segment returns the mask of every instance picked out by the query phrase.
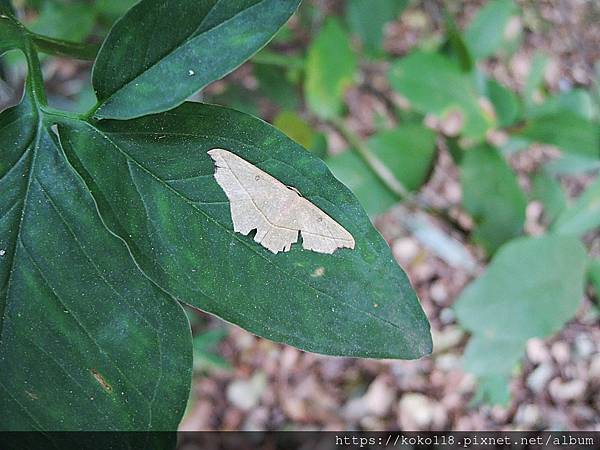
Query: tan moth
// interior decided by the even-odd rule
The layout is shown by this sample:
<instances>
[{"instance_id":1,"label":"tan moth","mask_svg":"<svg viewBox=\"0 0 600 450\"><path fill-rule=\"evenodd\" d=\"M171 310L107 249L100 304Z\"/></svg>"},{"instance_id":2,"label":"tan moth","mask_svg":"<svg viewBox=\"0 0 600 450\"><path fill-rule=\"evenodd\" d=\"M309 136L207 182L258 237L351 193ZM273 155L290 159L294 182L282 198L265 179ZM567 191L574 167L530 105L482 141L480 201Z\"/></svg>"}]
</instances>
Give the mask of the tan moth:
<instances>
[{"instance_id":1,"label":"tan moth","mask_svg":"<svg viewBox=\"0 0 600 450\"><path fill-rule=\"evenodd\" d=\"M344 228L320 209L298 193L295 189L288 187L277 179L228 150L215 148L207 152L216 164L215 179L229 199L234 231L246 235L256 228L255 241L274 253L289 251L292 244L297 242L300 234L302 235L302 245L304 249L330 254L339 248L354 248L355 244L353 236Z\"/></svg>"}]
</instances>

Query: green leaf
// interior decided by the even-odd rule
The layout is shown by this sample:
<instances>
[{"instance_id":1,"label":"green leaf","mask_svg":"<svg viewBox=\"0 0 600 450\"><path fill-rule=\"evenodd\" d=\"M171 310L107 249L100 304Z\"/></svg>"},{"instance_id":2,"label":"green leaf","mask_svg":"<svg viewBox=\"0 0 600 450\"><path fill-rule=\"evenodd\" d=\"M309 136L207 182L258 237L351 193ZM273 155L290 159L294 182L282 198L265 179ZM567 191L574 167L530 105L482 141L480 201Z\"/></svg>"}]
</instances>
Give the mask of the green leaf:
<instances>
[{"instance_id":1,"label":"green leaf","mask_svg":"<svg viewBox=\"0 0 600 450\"><path fill-rule=\"evenodd\" d=\"M9 15L0 14L0 56L10 50L17 49L23 49L25 44L25 37L26 31L19 22Z\"/></svg>"},{"instance_id":2,"label":"green leaf","mask_svg":"<svg viewBox=\"0 0 600 450\"><path fill-rule=\"evenodd\" d=\"M493 253L505 242L521 234L525 218L526 198L518 184L516 176L512 170L496 149L487 146L483 146L465 151L460 170L460 176L463 193L463 206L473 217L477 226L474 233L474 240L484 246L488 253Z\"/></svg>"},{"instance_id":3,"label":"green leaf","mask_svg":"<svg viewBox=\"0 0 600 450\"><path fill-rule=\"evenodd\" d=\"M94 199L78 174L68 162L50 127L28 97L18 106L0 114L0 141L12 144L3 146L0 155L0 409L5 412L0 425L0 430L176 430L188 398L191 374L191 337L188 323L180 305L152 283L139 271L123 241L108 230L98 214ZM145 447L166 448L167 442L154 442ZM153 439L170 441L173 436L155 435Z\"/></svg>"},{"instance_id":4,"label":"green leaf","mask_svg":"<svg viewBox=\"0 0 600 450\"><path fill-rule=\"evenodd\" d=\"M54 38L59 39L78 42L84 40L91 32L94 26L96 18L96 10L88 4L78 3L61 3L49 1L44 3L39 15L29 27L33 32Z\"/></svg>"},{"instance_id":5,"label":"green leaf","mask_svg":"<svg viewBox=\"0 0 600 450\"><path fill-rule=\"evenodd\" d=\"M383 33L385 25L399 16L402 12L409 4L409 0L379 0L375 1L351 0L347 3L346 10L346 19L352 33L357 35L362 43L366 53L373 56L377 56L382 54Z\"/></svg>"},{"instance_id":6,"label":"green leaf","mask_svg":"<svg viewBox=\"0 0 600 450\"><path fill-rule=\"evenodd\" d=\"M529 107L528 114L529 117L537 117L552 114L559 114L565 112L569 112L577 115L586 120L593 120L595 115L595 107L590 93L582 89L575 89L570 91L561 93L546 99L546 101L540 105L532 105Z\"/></svg>"},{"instance_id":7,"label":"green leaf","mask_svg":"<svg viewBox=\"0 0 600 450\"><path fill-rule=\"evenodd\" d=\"M390 169L398 180L409 190L418 190L426 180L432 168L436 152L436 133L420 124L405 124L394 129L378 132L369 139L367 145L374 155Z\"/></svg>"},{"instance_id":8,"label":"green leaf","mask_svg":"<svg viewBox=\"0 0 600 450\"><path fill-rule=\"evenodd\" d=\"M462 134L467 137L478 140L483 139L487 131L494 123L493 118L486 114L479 103L479 96L473 78L461 71L457 65L444 56L434 53L416 52L398 61L392 66L389 76L392 88L408 99L411 103L413 108L422 113L431 113L442 119L453 112L459 111L463 121Z\"/></svg>"},{"instance_id":9,"label":"green leaf","mask_svg":"<svg viewBox=\"0 0 600 450\"><path fill-rule=\"evenodd\" d=\"M532 195L533 199L540 201L544 208L544 213L545 217L549 223L553 223L566 206L566 197L559 181L554 177L544 171L542 171L534 176L532 183Z\"/></svg>"},{"instance_id":10,"label":"green leaf","mask_svg":"<svg viewBox=\"0 0 600 450\"><path fill-rule=\"evenodd\" d=\"M600 226L600 177L586 189L576 201L574 205L564 210L560 215L551 229L558 234L581 235Z\"/></svg>"},{"instance_id":11,"label":"green leaf","mask_svg":"<svg viewBox=\"0 0 600 450\"><path fill-rule=\"evenodd\" d=\"M279 129L296 142L307 149L311 147L315 137L315 133L308 123L302 119L299 115L292 111L283 111L274 118L273 125Z\"/></svg>"},{"instance_id":12,"label":"green leaf","mask_svg":"<svg viewBox=\"0 0 600 450\"><path fill-rule=\"evenodd\" d=\"M134 257L149 277L175 297L264 337L320 353L353 356L403 358L418 358L431 350L429 325L406 276L394 261L388 246L374 228L352 194L332 176L321 161L267 124L251 116L216 106L188 103L176 110L131 121L102 121L94 125L75 121L64 123L59 129L61 140L74 164L84 173L89 188L97 200L101 214L108 226L127 241ZM246 236L233 232L228 199L214 178L214 164L206 152L213 148L226 148L296 189L349 231L356 241L356 249L341 249L330 255L307 251L295 244L290 252L273 254Z\"/></svg>"},{"instance_id":13,"label":"green leaf","mask_svg":"<svg viewBox=\"0 0 600 450\"><path fill-rule=\"evenodd\" d=\"M516 14L517 9L512 0L491 0L485 6L480 9L475 17L465 31L465 40L475 58L485 58L497 52L502 46L506 39L505 36L507 26L512 16Z\"/></svg>"},{"instance_id":14,"label":"green leaf","mask_svg":"<svg viewBox=\"0 0 600 450\"><path fill-rule=\"evenodd\" d=\"M596 293L596 299L600 299L600 259L590 260L588 267L588 272L587 276L589 281L595 289Z\"/></svg>"},{"instance_id":15,"label":"green leaf","mask_svg":"<svg viewBox=\"0 0 600 450\"><path fill-rule=\"evenodd\" d=\"M370 217L373 217L384 212L400 200L394 195L368 166L362 158L353 151L346 151L338 155L327 158L327 164L333 175L348 187L358 199L360 203Z\"/></svg>"},{"instance_id":16,"label":"green leaf","mask_svg":"<svg viewBox=\"0 0 600 450\"><path fill-rule=\"evenodd\" d=\"M98 55L93 72L93 82L100 104L95 113L95 117L125 119L168 110L182 103L185 99L205 86L232 71L266 44L297 8L299 0L242 0L234 2L222 0L205 0L201 1L185 0L142 0L113 26Z\"/></svg>"},{"instance_id":17,"label":"green leaf","mask_svg":"<svg viewBox=\"0 0 600 450\"><path fill-rule=\"evenodd\" d=\"M551 113L532 118L521 131L519 135L530 140L556 146L563 151L589 157L596 158L600 158L600 128L597 123L587 120L572 112L568 111L564 111L557 113Z\"/></svg>"},{"instance_id":18,"label":"green leaf","mask_svg":"<svg viewBox=\"0 0 600 450\"><path fill-rule=\"evenodd\" d=\"M259 84L258 93L266 97L276 105L283 109L292 110L296 109L300 102L299 89L290 80L289 72L280 67L264 64L255 64L254 69L254 74Z\"/></svg>"},{"instance_id":19,"label":"green leaf","mask_svg":"<svg viewBox=\"0 0 600 450\"><path fill-rule=\"evenodd\" d=\"M514 124L520 118L521 110L521 105L517 96L511 91L493 79L487 81L487 95L494 107L497 117L499 127L507 127Z\"/></svg>"},{"instance_id":20,"label":"green leaf","mask_svg":"<svg viewBox=\"0 0 600 450\"><path fill-rule=\"evenodd\" d=\"M544 79L544 74L546 67L548 64L548 58L543 54L537 51L533 56L524 89L524 96L525 104L529 107L535 106L535 94L542 86Z\"/></svg>"},{"instance_id":21,"label":"green leaf","mask_svg":"<svg viewBox=\"0 0 600 450\"><path fill-rule=\"evenodd\" d=\"M357 69L357 60L349 44L348 36L338 20L334 18L329 18L316 38L309 47L306 63L306 75L304 87L308 106L314 114L323 119L330 119L340 115L343 108L343 97L346 90L353 82Z\"/></svg>"},{"instance_id":22,"label":"green leaf","mask_svg":"<svg viewBox=\"0 0 600 450\"><path fill-rule=\"evenodd\" d=\"M446 28L446 32L448 36L446 45L445 46L458 62L461 69L465 72L470 72L473 68L473 59L469 49L466 44L460 31L452 15L449 11L445 10L444 12Z\"/></svg>"},{"instance_id":23,"label":"green leaf","mask_svg":"<svg viewBox=\"0 0 600 450\"><path fill-rule=\"evenodd\" d=\"M495 376L508 378L523 353L527 340L533 337L545 338L556 332L573 317L582 300L587 261L585 249L577 238L558 236L546 236L539 238L519 238L508 243L498 251L484 275L470 284L462 293L455 305L457 317L462 326L472 333L465 355L466 368L479 377Z\"/></svg>"},{"instance_id":24,"label":"green leaf","mask_svg":"<svg viewBox=\"0 0 600 450\"><path fill-rule=\"evenodd\" d=\"M10 0L0 0L0 14L15 16L15 12L13 8Z\"/></svg>"}]
</instances>

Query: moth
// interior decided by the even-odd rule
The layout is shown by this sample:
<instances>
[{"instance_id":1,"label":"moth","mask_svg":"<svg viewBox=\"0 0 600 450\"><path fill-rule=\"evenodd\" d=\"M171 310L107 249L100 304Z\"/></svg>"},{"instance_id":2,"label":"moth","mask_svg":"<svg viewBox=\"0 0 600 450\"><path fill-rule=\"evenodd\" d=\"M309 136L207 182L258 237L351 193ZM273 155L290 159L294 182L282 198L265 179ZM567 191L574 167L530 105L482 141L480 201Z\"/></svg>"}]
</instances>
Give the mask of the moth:
<instances>
[{"instance_id":1,"label":"moth","mask_svg":"<svg viewBox=\"0 0 600 450\"><path fill-rule=\"evenodd\" d=\"M285 185L277 179L228 150L216 148L207 152L216 164L215 179L229 199L231 216L235 231L245 235L256 229L255 241L274 253L289 251L294 243L302 236L302 245L304 249L322 253L330 254L340 247L354 249L355 243L353 236L344 228L324 212L304 197L296 190Z\"/></svg>"}]
</instances>

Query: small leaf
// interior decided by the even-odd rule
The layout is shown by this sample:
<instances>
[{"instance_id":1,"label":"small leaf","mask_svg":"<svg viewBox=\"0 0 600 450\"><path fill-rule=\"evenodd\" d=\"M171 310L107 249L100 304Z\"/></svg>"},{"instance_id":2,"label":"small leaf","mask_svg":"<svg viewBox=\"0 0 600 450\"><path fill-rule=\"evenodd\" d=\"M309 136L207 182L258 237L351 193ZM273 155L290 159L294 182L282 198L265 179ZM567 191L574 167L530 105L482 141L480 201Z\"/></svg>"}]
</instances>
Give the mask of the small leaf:
<instances>
[{"instance_id":1,"label":"small leaf","mask_svg":"<svg viewBox=\"0 0 600 450\"><path fill-rule=\"evenodd\" d=\"M90 34L94 26L96 18L96 10L88 4L78 3L71 3L65 4L57 2L44 2L39 15L29 26L32 31L36 33L58 39L80 42Z\"/></svg>"},{"instance_id":2,"label":"small leaf","mask_svg":"<svg viewBox=\"0 0 600 450\"><path fill-rule=\"evenodd\" d=\"M574 205L564 210L558 218L552 228L553 231L559 234L566 234L579 236L600 226L600 176L596 181L589 186L580 196L576 201Z\"/></svg>"},{"instance_id":3,"label":"small leaf","mask_svg":"<svg viewBox=\"0 0 600 450\"><path fill-rule=\"evenodd\" d=\"M493 79L487 81L487 94L494 107L500 127L506 127L514 124L518 120L521 113L521 105L517 96L511 91Z\"/></svg>"},{"instance_id":4,"label":"small leaf","mask_svg":"<svg viewBox=\"0 0 600 450\"><path fill-rule=\"evenodd\" d=\"M398 61L392 66L389 76L392 87L410 101L414 109L425 114L430 113L435 115L442 119L450 114L458 112L463 123L461 131L464 136L480 140L484 138L487 131L494 123L493 117L485 113L479 102L479 96L474 81L468 74L464 74L452 61L441 55L433 53L416 52Z\"/></svg>"},{"instance_id":5,"label":"small leaf","mask_svg":"<svg viewBox=\"0 0 600 450\"><path fill-rule=\"evenodd\" d=\"M274 126L282 131L296 142L309 150L312 145L315 137L315 133L307 122L303 120L300 116L293 111L283 111L275 117L273 124Z\"/></svg>"},{"instance_id":6,"label":"small leaf","mask_svg":"<svg viewBox=\"0 0 600 450\"><path fill-rule=\"evenodd\" d=\"M113 26L98 55L93 72L93 82L100 104L95 113L96 117L125 119L168 110L182 103L185 99L213 81L222 77L237 67L266 44L297 8L299 0L246 0L234 2L219 0L198 2L190 0L142 0Z\"/></svg>"},{"instance_id":7,"label":"small leaf","mask_svg":"<svg viewBox=\"0 0 600 450\"><path fill-rule=\"evenodd\" d=\"M505 41L505 35L507 26L511 17L515 15L517 10L512 0L490 0L485 6L480 9L475 17L465 31L465 40L475 58L485 58L497 52Z\"/></svg>"},{"instance_id":8,"label":"small leaf","mask_svg":"<svg viewBox=\"0 0 600 450\"><path fill-rule=\"evenodd\" d=\"M539 90L543 83L545 70L548 63L548 58L543 54L539 52L536 52L531 60L530 66L524 89L524 96L525 104L529 107L535 105L535 96L537 91Z\"/></svg>"},{"instance_id":9,"label":"small leaf","mask_svg":"<svg viewBox=\"0 0 600 450\"><path fill-rule=\"evenodd\" d=\"M410 191L416 190L422 186L431 170L436 152L436 133L420 124L405 124L394 129L377 133L369 139L367 145L374 155L390 169L398 180Z\"/></svg>"},{"instance_id":10,"label":"small leaf","mask_svg":"<svg viewBox=\"0 0 600 450\"><path fill-rule=\"evenodd\" d=\"M398 202L397 196L391 192L377 176L367 165L361 157L352 151L346 151L340 154L330 157L326 160L327 164L333 175L348 187L358 199L360 203L370 217L373 217L385 211Z\"/></svg>"},{"instance_id":11,"label":"small leaf","mask_svg":"<svg viewBox=\"0 0 600 450\"><path fill-rule=\"evenodd\" d=\"M525 218L526 198L518 184L516 176L512 170L496 149L487 146L483 146L465 151L460 170L460 175L463 194L463 206L473 217L477 225L474 234L474 240L484 246L488 253L493 253L505 242L521 233Z\"/></svg>"},{"instance_id":12,"label":"small leaf","mask_svg":"<svg viewBox=\"0 0 600 450\"><path fill-rule=\"evenodd\" d=\"M544 208L544 213L545 217L549 223L553 223L566 206L566 197L559 181L549 174L543 171L537 174L536 174L532 181L532 195L533 199L540 201Z\"/></svg>"},{"instance_id":13,"label":"small leaf","mask_svg":"<svg viewBox=\"0 0 600 450\"><path fill-rule=\"evenodd\" d=\"M565 112L573 113L586 120L593 120L596 113L593 100L589 92L582 89L576 89L558 94L547 99L540 105L531 105L528 110L528 117L537 117L552 114L559 114Z\"/></svg>"},{"instance_id":14,"label":"small leaf","mask_svg":"<svg viewBox=\"0 0 600 450\"><path fill-rule=\"evenodd\" d=\"M533 337L545 338L556 332L573 317L582 300L587 260L585 249L577 238L558 236L546 236L539 238L518 238L504 245L496 254L484 275L467 286L455 304L455 309L459 323L473 334L465 352L465 366L479 377L497 376L508 378L524 350L527 340Z\"/></svg>"},{"instance_id":15,"label":"small leaf","mask_svg":"<svg viewBox=\"0 0 600 450\"><path fill-rule=\"evenodd\" d=\"M306 64L306 75L304 88L309 108L319 117L325 119L331 119L341 114L343 106L343 97L347 88L353 83L357 68L357 60L349 44L348 36L337 19L329 18L314 41L309 46Z\"/></svg>"},{"instance_id":16,"label":"small leaf","mask_svg":"<svg viewBox=\"0 0 600 450\"><path fill-rule=\"evenodd\" d=\"M323 162L265 123L253 117L220 107L189 102L176 110L131 121L102 121L94 125L70 120L58 129L72 162L83 172L88 186L97 200L101 215L112 231L126 239L135 258L148 276L175 297L267 338L321 353L353 356L416 358L430 351L431 345L428 323L406 276L393 260L390 250L349 191L330 174ZM294 246L289 252L274 254L233 229L229 201L214 177L214 165L207 151L223 146L286 185L295 187L305 198L328 214L355 238L355 249L339 249L332 255L303 250L301 246Z\"/></svg>"},{"instance_id":17,"label":"small leaf","mask_svg":"<svg viewBox=\"0 0 600 450\"><path fill-rule=\"evenodd\" d=\"M530 140L556 146L563 151L589 157L596 158L600 157L600 131L597 123L585 119L576 114L569 111L563 111L559 113L552 113L543 115L530 119L521 131L519 135Z\"/></svg>"},{"instance_id":18,"label":"small leaf","mask_svg":"<svg viewBox=\"0 0 600 450\"><path fill-rule=\"evenodd\" d=\"M597 299L600 299L600 259L590 260L588 267L588 272L587 276L589 281L595 289Z\"/></svg>"},{"instance_id":19,"label":"small leaf","mask_svg":"<svg viewBox=\"0 0 600 450\"><path fill-rule=\"evenodd\" d=\"M409 4L409 0L379 0L375 1L351 0L347 3L346 10L346 19L351 31L358 36L362 43L365 51L368 55L376 56L382 54L383 33L385 25L399 16L402 12Z\"/></svg>"},{"instance_id":20,"label":"small leaf","mask_svg":"<svg viewBox=\"0 0 600 450\"><path fill-rule=\"evenodd\" d=\"M12 143L1 150L0 183L0 399L0 411L11 411L2 418L0 430L119 430L124 431L175 430L184 411L188 396L192 365L189 325L179 304L152 283L140 272L124 242L107 229L98 214L94 200L81 178L68 162L54 134L42 118L28 95L21 104L0 114L0 141ZM146 442L149 448L167 448L172 436L165 434L148 437L159 442ZM127 436L112 437L117 440L130 440ZM62 448L55 443L47 448Z\"/></svg>"}]
</instances>

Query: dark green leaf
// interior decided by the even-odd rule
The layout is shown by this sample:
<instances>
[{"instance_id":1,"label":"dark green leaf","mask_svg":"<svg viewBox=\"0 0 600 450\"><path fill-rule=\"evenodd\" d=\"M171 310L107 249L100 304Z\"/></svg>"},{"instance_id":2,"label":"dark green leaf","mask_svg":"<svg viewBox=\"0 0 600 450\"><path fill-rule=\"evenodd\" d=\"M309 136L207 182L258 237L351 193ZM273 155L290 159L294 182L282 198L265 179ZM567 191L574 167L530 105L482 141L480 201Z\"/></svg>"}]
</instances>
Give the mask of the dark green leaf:
<instances>
[{"instance_id":1,"label":"dark green leaf","mask_svg":"<svg viewBox=\"0 0 600 450\"><path fill-rule=\"evenodd\" d=\"M386 23L390 22L400 15L403 10L408 6L409 0L379 0L375 1L353 0L349 0L346 7L346 17L350 30L359 37L363 45L365 52L371 55L376 56L382 53L383 34Z\"/></svg>"},{"instance_id":2,"label":"dark green leaf","mask_svg":"<svg viewBox=\"0 0 600 450\"><path fill-rule=\"evenodd\" d=\"M528 339L535 337L544 338L556 332L573 317L582 300L587 260L585 249L576 237L547 236L540 238L521 238L513 240L498 251L484 275L469 285L463 292L455 305L458 320L472 335L465 354L465 363L469 371L482 378L491 376L508 378L520 358Z\"/></svg>"},{"instance_id":3,"label":"dark green leaf","mask_svg":"<svg viewBox=\"0 0 600 450\"><path fill-rule=\"evenodd\" d=\"M234 2L222 0L142 0L115 24L100 51L93 70L93 84L101 104L95 113L96 117L125 119L167 110L179 104L209 83L222 77L237 67L267 43L297 8L299 0L242 0Z\"/></svg>"},{"instance_id":4,"label":"dark green leaf","mask_svg":"<svg viewBox=\"0 0 600 450\"><path fill-rule=\"evenodd\" d=\"M454 57L458 62L461 69L465 72L470 72L473 68L473 59L470 52L456 23L453 16L447 11L445 11L446 32L448 36L446 46Z\"/></svg>"},{"instance_id":5,"label":"dark green leaf","mask_svg":"<svg viewBox=\"0 0 600 450\"><path fill-rule=\"evenodd\" d=\"M344 153L331 157L327 159L327 164L333 174L351 190L358 199L368 215L372 217L385 211L398 202L397 196L391 192L372 170L367 165L361 157L352 151L345 151Z\"/></svg>"},{"instance_id":6,"label":"dark green leaf","mask_svg":"<svg viewBox=\"0 0 600 450\"><path fill-rule=\"evenodd\" d=\"M0 56L6 52L6 51L18 48L24 48L25 38L24 38L26 31L15 19L8 15L0 14Z\"/></svg>"},{"instance_id":7,"label":"dark green leaf","mask_svg":"<svg viewBox=\"0 0 600 450\"><path fill-rule=\"evenodd\" d=\"M191 338L188 323L180 306L147 279L134 263L124 242L107 229L98 214L95 202L82 180L69 163L49 126L43 122L27 97L22 104L0 114L0 142L11 143L0 151L0 392L0 411L4 412L0 430L175 430L187 403L191 371ZM146 448L164 448L165 443L148 444Z\"/></svg>"},{"instance_id":8,"label":"dark green leaf","mask_svg":"<svg viewBox=\"0 0 600 450\"><path fill-rule=\"evenodd\" d=\"M135 258L148 275L175 297L221 317L259 335L319 353L372 357L415 358L430 352L431 346L428 322L406 277L394 261L387 245L375 230L351 193L332 176L321 161L270 126L253 117L220 107L189 103L173 111L132 121L102 121L96 126L76 121L60 126L61 139L75 165L85 172L87 183L97 200L102 216L110 228L127 241ZM213 148L227 148L300 192L342 225L355 237L356 249L341 249L330 255L303 250L297 243L290 252L273 254L246 236L233 232L228 199L214 179L214 164L206 152Z\"/></svg>"},{"instance_id":9,"label":"dark green leaf","mask_svg":"<svg viewBox=\"0 0 600 450\"><path fill-rule=\"evenodd\" d=\"M475 218L476 226L474 234L474 240L484 246L488 253L493 253L505 242L521 233L525 218L526 198L518 184L516 176L512 170L496 149L487 146L483 146L465 151L460 174L463 196L463 206Z\"/></svg>"},{"instance_id":10,"label":"dark green leaf","mask_svg":"<svg viewBox=\"0 0 600 450\"><path fill-rule=\"evenodd\" d=\"M0 14L9 15L15 16L15 12L13 8L10 0L0 0Z\"/></svg>"},{"instance_id":11,"label":"dark green leaf","mask_svg":"<svg viewBox=\"0 0 600 450\"><path fill-rule=\"evenodd\" d=\"M514 4L512 0L491 0L485 6L480 9L475 17L465 31L465 40L475 58L485 58L492 55L499 50L506 39L506 31L510 18L517 12Z\"/></svg>"},{"instance_id":12,"label":"dark green leaf","mask_svg":"<svg viewBox=\"0 0 600 450\"><path fill-rule=\"evenodd\" d=\"M398 61L392 66L389 76L392 87L410 101L413 108L420 112L433 114L443 119L449 114L458 111L463 122L461 131L464 136L474 139L483 139L487 131L493 124L493 118L486 114L479 102L479 96L474 81L469 75L462 72L457 65L447 58L439 54L433 53L416 52Z\"/></svg>"},{"instance_id":13,"label":"dark green leaf","mask_svg":"<svg viewBox=\"0 0 600 450\"><path fill-rule=\"evenodd\" d=\"M357 60L349 45L348 36L337 19L329 18L317 37L312 43L308 50L306 65L306 76L304 88L309 108L318 116L324 119L331 119L341 114L343 106L343 96L346 90L352 83L356 74L357 66Z\"/></svg>"},{"instance_id":14,"label":"dark green leaf","mask_svg":"<svg viewBox=\"0 0 600 450\"><path fill-rule=\"evenodd\" d=\"M284 109L292 110L297 108L300 102L299 89L289 79L289 73L283 68L265 64L255 64L254 69L254 74L259 84L258 93L266 97L276 105Z\"/></svg>"},{"instance_id":15,"label":"dark green leaf","mask_svg":"<svg viewBox=\"0 0 600 450\"><path fill-rule=\"evenodd\" d=\"M600 226L600 178L599 178L587 188L570 208L565 209L558 218L552 228L557 234L581 235Z\"/></svg>"},{"instance_id":16,"label":"dark green leaf","mask_svg":"<svg viewBox=\"0 0 600 450\"><path fill-rule=\"evenodd\" d=\"M587 120L576 114L569 111L563 111L559 113L552 113L535 117L528 121L525 127L520 133L521 136L533 141L553 145L564 151L594 158L600 157L600 128L597 123Z\"/></svg>"}]
</instances>

